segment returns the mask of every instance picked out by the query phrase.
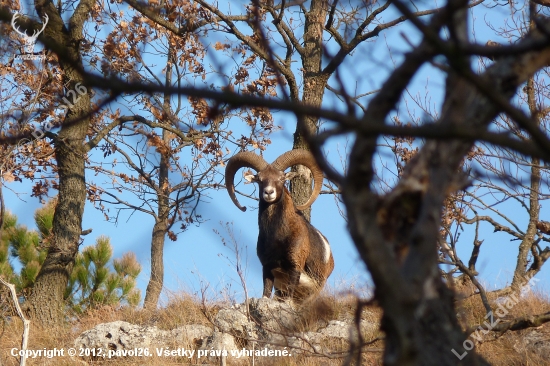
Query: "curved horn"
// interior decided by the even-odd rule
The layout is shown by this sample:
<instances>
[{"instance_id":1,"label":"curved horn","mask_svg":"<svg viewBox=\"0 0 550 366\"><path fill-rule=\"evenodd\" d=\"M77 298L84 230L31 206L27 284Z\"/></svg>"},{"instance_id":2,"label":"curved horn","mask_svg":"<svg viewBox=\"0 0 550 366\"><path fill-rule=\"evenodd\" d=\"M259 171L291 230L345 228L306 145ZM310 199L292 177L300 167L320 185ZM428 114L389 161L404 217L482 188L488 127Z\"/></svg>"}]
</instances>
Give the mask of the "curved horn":
<instances>
[{"instance_id":1,"label":"curved horn","mask_svg":"<svg viewBox=\"0 0 550 366\"><path fill-rule=\"evenodd\" d=\"M316 163L315 159L309 151L301 149L296 149L287 152L278 157L272 164L273 167L282 171L294 165L300 164L305 166L310 169L313 175L314 182L314 186L312 194L306 203L296 207L300 210L303 210L311 206L318 196L321 190L323 179L323 173Z\"/></svg>"},{"instance_id":2,"label":"curved horn","mask_svg":"<svg viewBox=\"0 0 550 366\"><path fill-rule=\"evenodd\" d=\"M240 168L245 167L249 167L257 171L262 170L269 165L262 157L252 152L240 152L229 159L226 167L225 174L225 180L227 191L233 202L242 212L246 211L246 207L241 206L238 201L235 194L234 179L235 174Z\"/></svg>"}]
</instances>

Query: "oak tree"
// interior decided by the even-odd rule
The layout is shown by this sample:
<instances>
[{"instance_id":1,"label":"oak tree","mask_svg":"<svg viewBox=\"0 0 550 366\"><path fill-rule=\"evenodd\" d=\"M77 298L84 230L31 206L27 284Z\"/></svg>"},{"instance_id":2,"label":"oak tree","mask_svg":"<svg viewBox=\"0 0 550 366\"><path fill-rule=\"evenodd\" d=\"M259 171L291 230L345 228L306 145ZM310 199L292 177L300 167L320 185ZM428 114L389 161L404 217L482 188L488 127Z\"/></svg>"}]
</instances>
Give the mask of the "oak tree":
<instances>
[{"instance_id":1,"label":"oak tree","mask_svg":"<svg viewBox=\"0 0 550 366\"><path fill-rule=\"evenodd\" d=\"M227 83L224 88L201 88L190 84L169 86L158 83L142 83L117 75L79 72L83 84L114 95L138 93L157 93L188 96L205 100L215 113L221 106L230 111L244 108L280 110L295 113L302 136L314 153L327 176L339 186L346 207L349 229L360 256L367 266L375 286L375 298L383 310L381 327L385 334L384 363L390 365L417 365L488 364L472 350L463 348L468 336L458 322L450 276L442 276L440 262L450 252L445 247L447 215L453 208L448 199L465 193L470 183L464 170L464 162L480 153L483 145L519 154L529 166L529 192L537 194L537 166L550 159L550 142L543 124L538 122L535 111L544 110L544 105L527 111L516 106L515 95L535 74L550 64L548 17L544 13L535 16L535 6L531 7L533 26L509 45L491 46L475 43L468 31L469 8L477 3L464 0L450 0L438 9L418 10L408 2L394 1L378 6L377 2L362 5L354 12L340 12L339 2L324 2L267 4L255 2L246 7L243 14L231 15L203 1L183 3L199 15L188 21L176 12L166 14L159 3L145 4L128 0L129 5L150 21L180 37L208 28L208 32L222 32L236 39L248 61L266 65L264 84L256 83L241 89L241 83ZM413 25L421 35L418 42L408 42L408 50L382 83L379 90L361 103L362 93L349 93L332 68L341 65L367 34L374 36L390 26L405 22ZM414 124L395 117L407 88L425 65L435 65L445 76L443 101L433 119ZM314 55L311 68L302 64L304 74L313 77L309 81L329 82L326 71L333 71L342 105L325 107L320 98L300 99L297 84L283 73L290 68L294 52ZM380 141L387 136L414 140L415 154L407 154L393 185L378 190L376 163L382 148ZM346 171L337 171L329 164L322 150L328 139L345 134L354 136ZM529 224L530 233L522 233L521 253L531 252L535 267L543 259L545 252L531 236L548 231L544 223L534 219ZM368 30L385 10L399 13L393 22ZM510 324L511 329L538 325L549 320L548 314L541 314L530 321ZM480 71L473 71L471 56L487 57L495 61ZM280 98L262 92L264 85L280 85ZM290 21L293 7L304 31L295 31ZM332 122L317 134L313 124L319 119ZM270 29L281 28L280 43L272 41ZM320 45L325 28L335 45ZM304 83L303 96L316 90L318 84ZM231 43L221 41L217 47L220 51L233 49ZM502 133L498 129L499 117L508 122ZM248 80L244 70L234 74L238 80ZM532 217L536 216L536 199L529 210ZM49 44L45 39L46 48L56 51L56 44ZM522 271L527 263L522 253L520 267ZM12 18L0 12L0 18L5 22ZM174 16L181 20L175 25L168 20ZM334 23L336 16L341 16L341 23ZM331 26L343 33L330 32ZM460 360L451 350L463 356Z\"/></svg>"}]
</instances>

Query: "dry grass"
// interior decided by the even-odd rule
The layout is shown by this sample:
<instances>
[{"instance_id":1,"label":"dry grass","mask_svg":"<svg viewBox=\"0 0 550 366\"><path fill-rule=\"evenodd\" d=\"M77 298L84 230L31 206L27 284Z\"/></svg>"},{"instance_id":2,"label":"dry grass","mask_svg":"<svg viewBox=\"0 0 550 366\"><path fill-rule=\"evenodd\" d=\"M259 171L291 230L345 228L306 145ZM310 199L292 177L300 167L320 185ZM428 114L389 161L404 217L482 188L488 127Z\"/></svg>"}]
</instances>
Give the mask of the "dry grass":
<instances>
[{"instance_id":1,"label":"dry grass","mask_svg":"<svg viewBox=\"0 0 550 366\"><path fill-rule=\"evenodd\" d=\"M540 366L549 364L550 354L550 322L536 328L530 328L520 331L509 331L503 334L492 332L487 332L488 326L484 323L491 324L486 318L486 311L479 296L470 296L459 302L458 307L459 318L464 329L472 328L479 324L481 328L477 328L477 337L481 337L481 342L475 342L477 352L493 365L513 366L520 365ZM488 298L495 315L494 322L507 322L515 318L543 314L550 311L550 300L547 295L536 291L532 291L522 295L516 292L499 300L489 294ZM546 348L526 344L532 337L534 341L545 340L547 344ZM501 304L500 308L505 310L497 310ZM470 340L474 340L471 336Z\"/></svg>"},{"instance_id":2,"label":"dry grass","mask_svg":"<svg viewBox=\"0 0 550 366\"><path fill-rule=\"evenodd\" d=\"M66 350L73 346L74 339L83 331L92 328L97 324L121 320L144 326L156 326L161 329L171 329L188 324L198 324L212 326L206 315L214 315L223 304L214 304L205 310L199 300L186 294L179 294L174 296L160 309L153 311L139 309L103 307L74 318L67 326L54 329L38 329L31 326L31 334L29 344L31 350L62 348ZM547 348L544 352L534 351L524 342L536 332L538 339L550 339L550 324L546 324L536 329L532 328L517 332L508 332L498 337L492 332L483 335L482 343L476 343L476 350L494 365L547 365L550 355ZM301 330L313 330L332 320L352 319L356 316L357 300L353 295L324 294L303 313ZM290 357L264 357L256 358L256 364L270 366L294 366L341 365L344 361L343 357L328 358L317 355L307 355L295 353ZM12 317L4 323L4 331L0 340L0 365L18 365L18 360L10 354L11 348L20 348L22 325L19 319ZM506 321L510 318L543 313L550 311L550 302L547 296L539 293L531 293L521 298L500 321ZM117 358L110 360L103 360L87 363L95 365L152 365L199 364L204 360L190 359L182 357L164 357L159 359L155 356L151 357ZM473 296L460 301L457 306L464 329L485 322L485 310L478 296ZM29 359L26 365L72 365L85 364L80 359L65 357ZM361 319L377 325L381 315L380 309L371 305L364 308L360 314ZM362 365L381 365L381 352L365 352L362 356ZM345 354L349 345L331 342L325 346L334 349L339 349ZM375 326L370 334L364 334L364 341L368 341L381 335ZM228 365L249 365L251 361L228 361ZM366 347L379 350L383 345L383 341L378 341ZM496 307L495 299L490 299L492 307Z\"/></svg>"},{"instance_id":3,"label":"dry grass","mask_svg":"<svg viewBox=\"0 0 550 366\"><path fill-rule=\"evenodd\" d=\"M67 326L54 329L39 329L32 326L28 349L32 350L61 348L65 349L65 357L27 359L27 365L69 365L86 364L79 359L67 357L66 353L68 349L74 346L73 342L80 333L102 323L120 320L143 326L155 326L161 329L171 329L188 324L199 324L212 326L207 317L212 317L225 303L213 304L206 310L199 300L186 294L175 295L160 309L152 311L142 309L103 307L94 310L77 317L73 315L71 322ZM354 317L357 300L352 296L339 297L334 295L326 295L321 297L302 312L303 323L298 326L302 330L313 330L332 320ZM343 361L342 357L336 356L332 359L315 355L305 355L296 353L289 357L264 357L256 358L256 364L266 365L309 366L324 365L328 366L341 365ZM11 349L20 347L22 328L22 323L18 318L12 317L5 323L4 333L0 339L0 365L18 365L18 359L10 355ZM127 358L118 358L110 360L88 361L88 364L99 365L156 365L160 363L164 365L177 364L199 364L202 360L179 357L164 357L160 359L154 355L153 357ZM375 366L379 361L379 353L366 353L363 357L363 363ZM372 315L371 310L380 313L377 309L364 309L361 318L378 318L379 315ZM249 365L250 361L228 360L228 365ZM326 345L333 349L339 348L345 353L348 345L338 344ZM169 345L173 350L176 345ZM258 346L261 350L264 346Z\"/></svg>"}]
</instances>

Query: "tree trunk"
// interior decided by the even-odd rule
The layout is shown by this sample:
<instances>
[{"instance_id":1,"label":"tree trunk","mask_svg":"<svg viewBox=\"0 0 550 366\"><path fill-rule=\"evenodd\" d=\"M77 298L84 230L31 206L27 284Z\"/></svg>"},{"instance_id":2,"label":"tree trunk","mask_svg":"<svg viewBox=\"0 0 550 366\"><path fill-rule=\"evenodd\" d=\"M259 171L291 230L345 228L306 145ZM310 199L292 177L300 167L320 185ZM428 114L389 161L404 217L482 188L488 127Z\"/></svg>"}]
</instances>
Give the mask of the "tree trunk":
<instances>
[{"instance_id":1,"label":"tree trunk","mask_svg":"<svg viewBox=\"0 0 550 366\"><path fill-rule=\"evenodd\" d=\"M167 230L167 225L166 220L157 220L153 229L151 245L151 277L147 285L146 294L144 301L144 308L149 309L156 309L163 285L164 272L163 253L165 238Z\"/></svg>"},{"instance_id":2,"label":"tree trunk","mask_svg":"<svg viewBox=\"0 0 550 366\"><path fill-rule=\"evenodd\" d=\"M151 277L148 284L144 301L144 307L148 309L156 309L163 285L164 272L163 253L165 240L168 230L168 218L170 210L169 203L169 198L170 192L168 179L170 166L170 142L169 133L163 129L162 132L162 141L165 146L157 150L160 152L159 183L156 189L158 206L155 224L153 229L151 245ZM171 84L173 53L172 42L169 42L170 46L168 52L166 72L166 86L170 88ZM170 94L166 93L163 100L164 118L160 123L168 123L171 111L170 106Z\"/></svg>"},{"instance_id":3,"label":"tree trunk","mask_svg":"<svg viewBox=\"0 0 550 366\"><path fill-rule=\"evenodd\" d=\"M384 196L379 196L370 190L368 182L373 176L372 163L365 159L371 152L369 142L359 137L354 145L350 159L349 174L343 194L348 214L350 232L362 258L368 267L376 287L375 296L384 310L381 326L387 337L384 358L384 365L455 365L461 362L465 365L486 364L472 351L473 345L462 331L457 321L453 301L453 295L443 282L438 272L437 243L441 216L440 209L445 198L448 186L453 180L460 162L461 153L469 150L469 143L428 142L416 158L411 162L397 186L392 192ZM419 189L421 185L429 185L429 189ZM463 344L468 352L464 353Z\"/></svg>"},{"instance_id":4,"label":"tree trunk","mask_svg":"<svg viewBox=\"0 0 550 366\"><path fill-rule=\"evenodd\" d=\"M59 189L58 200L53 219L53 242L49 249L45 260L37 276L29 302L29 308L33 319L42 325L47 326L58 324L63 320L64 308L64 294L75 258L78 252L86 193L84 170L84 155L82 147L84 133L78 130L78 126L74 125L68 128L63 128L59 135L59 139L63 139L67 142L59 142L56 147L56 156L59 178Z\"/></svg>"},{"instance_id":5,"label":"tree trunk","mask_svg":"<svg viewBox=\"0 0 550 366\"><path fill-rule=\"evenodd\" d=\"M323 0L312 0L309 12L305 13L304 46L305 53L302 59L302 63L304 71L304 75L302 103L311 106L320 107L323 99L325 89L329 76L321 72L321 65L323 50L322 40L323 32L323 26L327 15L328 3ZM302 173L292 180L290 186L290 192L294 202L298 205L306 202L312 193L312 179L311 174L307 174L308 169L300 165L292 168L292 171ZM294 135L293 149L304 149L309 150L309 146L305 138L308 134L313 134L317 132L318 128L318 118L306 116L302 123L298 123ZM307 220L311 220L311 207L302 211Z\"/></svg>"},{"instance_id":6,"label":"tree trunk","mask_svg":"<svg viewBox=\"0 0 550 366\"><path fill-rule=\"evenodd\" d=\"M89 123L89 114L91 110L90 97L86 90L68 111L60 131L55 141L55 155L58 169L59 185L58 200L53 219L53 241L48 250L47 256L38 274L31 294L28 300L28 310L32 319L42 326L53 326L61 323L64 319L64 293L79 246L86 195L85 176L85 152L84 143ZM46 37L54 39L67 49L69 61L60 60L60 64L64 72L63 81L69 90L75 90L76 83L83 81L75 68L83 67L77 39L82 37L82 27L90 12L93 0L81 0L70 20L71 30L67 32L59 14L52 2L36 1L36 10L41 17L47 13L49 17L48 25L45 29Z\"/></svg>"},{"instance_id":7,"label":"tree trunk","mask_svg":"<svg viewBox=\"0 0 550 366\"><path fill-rule=\"evenodd\" d=\"M163 253L165 240L168 229L169 199L169 187L168 176L170 160L167 153L161 153L159 172L159 185L157 188L157 197L158 203L157 214L155 223L152 234L151 249L151 277L148 284L144 301L144 307L147 309L156 309L163 285L164 272ZM169 142L168 132L163 129L163 143L168 146Z\"/></svg>"},{"instance_id":8,"label":"tree trunk","mask_svg":"<svg viewBox=\"0 0 550 366\"><path fill-rule=\"evenodd\" d=\"M441 223L441 208L449 193L464 187L460 173L463 160L473 145L473 141L453 139L428 140L413 159L407 165L398 183L389 193L382 195L372 190L370 182L374 179L373 157L376 151L376 137L358 133L351 152L347 176L342 189L348 215L350 232L362 259L366 263L376 287L375 295L384 311L381 325L387 336L384 360L385 365L486 365L485 361L475 354L473 341L467 338L457 323L452 296L439 275L437 248ZM484 73L476 76L478 82L475 86L460 73L470 73L468 59L451 60L456 63L447 78L446 93L441 116L435 124L440 127L480 130L485 130L502 109L489 98L495 94L508 100L514 96L518 87L535 71L550 61L550 49L543 50L505 58L488 67ZM406 55L406 59L394 72L370 103L364 118L365 123L383 124L408 82L419 68L430 49L429 42L423 41L420 46Z\"/></svg>"},{"instance_id":9,"label":"tree trunk","mask_svg":"<svg viewBox=\"0 0 550 366\"><path fill-rule=\"evenodd\" d=\"M535 275L542 267L541 258L536 258L529 269L527 269L529 262L528 256L533 251L538 252L537 247L533 248L535 244L535 236L538 232L537 225L539 219L540 209L539 197L540 193L541 173L540 158L532 158L531 163L531 173L529 209L529 222L528 227L519 248L516 266L511 285L511 290L518 291L521 287L525 285L526 279ZM528 106L532 118L538 127L540 124L540 114L536 105L535 86L534 76L530 76L527 82L526 89ZM529 5L530 9L530 29L533 30L536 26L533 19L536 15L536 6L532 1Z\"/></svg>"}]
</instances>

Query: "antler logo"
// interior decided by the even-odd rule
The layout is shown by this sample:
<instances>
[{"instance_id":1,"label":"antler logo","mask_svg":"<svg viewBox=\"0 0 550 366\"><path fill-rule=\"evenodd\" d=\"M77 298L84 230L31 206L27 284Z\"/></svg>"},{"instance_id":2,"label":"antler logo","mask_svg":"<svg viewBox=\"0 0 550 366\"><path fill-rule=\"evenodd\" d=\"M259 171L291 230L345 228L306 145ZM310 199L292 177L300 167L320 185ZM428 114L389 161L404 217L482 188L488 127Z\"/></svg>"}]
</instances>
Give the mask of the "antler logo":
<instances>
[{"instance_id":1,"label":"antler logo","mask_svg":"<svg viewBox=\"0 0 550 366\"><path fill-rule=\"evenodd\" d=\"M45 28L47 24L49 19L46 13L45 17L44 22L41 30L37 31L37 30L34 31L32 36L28 36L25 31L20 31L15 24L15 20L21 15L18 12L13 15L11 22L11 25L16 32L21 35L24 39L25 44L24 49L25 49L25 53L30 54L34 53L34 48L36 40L41 33L42 33Z\"/></svg>"}]
</instances>

